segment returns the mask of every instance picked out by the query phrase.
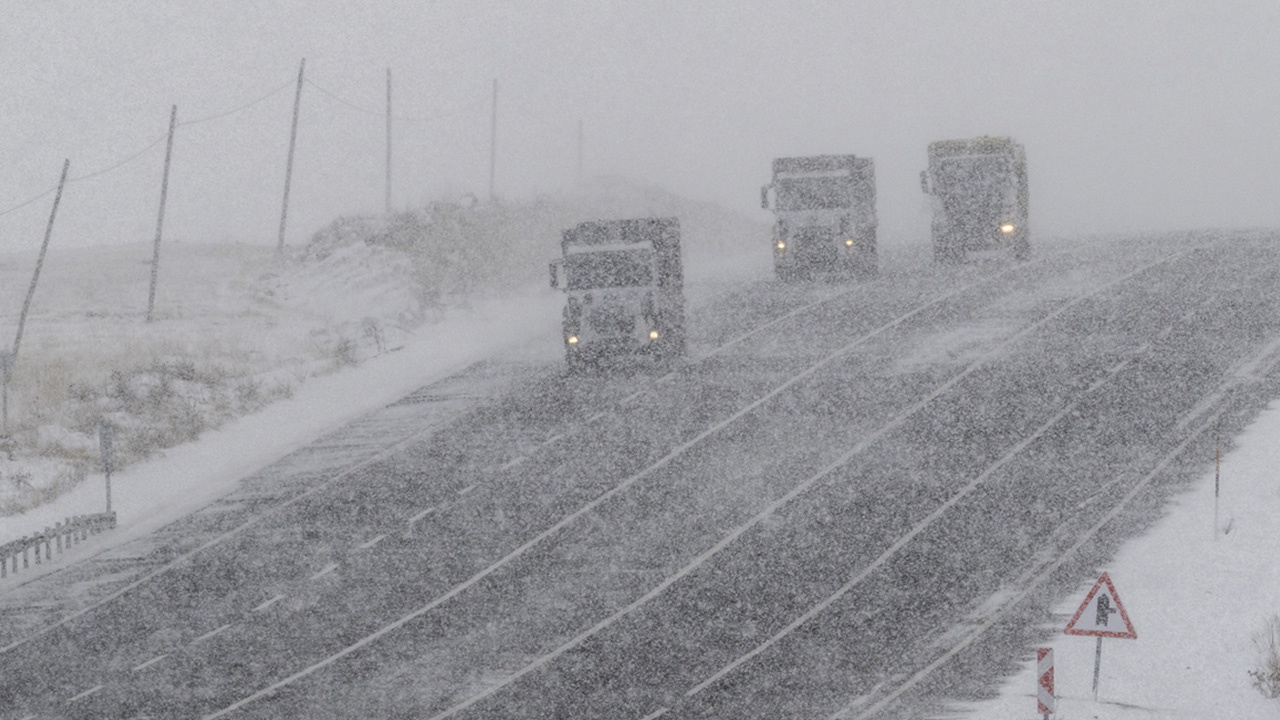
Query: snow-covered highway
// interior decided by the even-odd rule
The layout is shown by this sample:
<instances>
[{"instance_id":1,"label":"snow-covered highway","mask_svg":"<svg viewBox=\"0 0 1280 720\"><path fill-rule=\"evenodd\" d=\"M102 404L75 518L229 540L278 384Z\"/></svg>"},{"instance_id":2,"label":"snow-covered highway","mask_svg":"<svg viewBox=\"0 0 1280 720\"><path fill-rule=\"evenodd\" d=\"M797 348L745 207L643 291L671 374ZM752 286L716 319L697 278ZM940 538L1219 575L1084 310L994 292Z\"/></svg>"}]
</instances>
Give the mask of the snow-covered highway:
<instances>
[{"instance_id":1,"label":"snow-covered highway","mask_svg":"<svg viewBox=\"0 0 1280 720\"><path fill-rule=\"evenodd\" d=\"M996 682L1037 634L1047 609L1154 516L1162 498L1205 465L1210 435L1240 429L1276 389L1280 249L1266 236L1171 236L1149 241L1046 250L1032 263L891 267L881 279L852 286L754 282L710 298L691 317L691 359L673 368L624 367L567 375L555 354L498 356L392 404L255 474L229 497L135 544L126 571L101 581L101 597L70 620L49 624L75 573L52 575L25 590L54 604L4 631L2 698L24 717L395 717L915 717Z\"/></svg>"}]
</instances>

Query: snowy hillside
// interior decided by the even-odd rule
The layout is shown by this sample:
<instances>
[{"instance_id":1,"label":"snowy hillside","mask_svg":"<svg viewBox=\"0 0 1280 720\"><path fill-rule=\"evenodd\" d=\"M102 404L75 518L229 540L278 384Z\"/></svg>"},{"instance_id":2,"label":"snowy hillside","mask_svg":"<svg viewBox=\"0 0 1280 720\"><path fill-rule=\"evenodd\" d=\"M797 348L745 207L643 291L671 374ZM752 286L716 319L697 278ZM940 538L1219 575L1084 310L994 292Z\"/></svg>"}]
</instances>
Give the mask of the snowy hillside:
<instances>
[{"instance_id":1,"label":"snowy hillside","mask_svg":"<svg viewBox=\"0 0 1280 720\"><path fill-rule=\"evenodd\" d=\"M537 320L558 321L558 297L545 286L546 263L558 250L560 231L579 220L667 214L682 219L688 280L694 286L768 267L764 226L715 207L605 179L587 196L546 198L516 206L447 201L386 217L341 218L315 233L308 245L278 255L270 245L167 242L162 246L153 322L146 322L152 250L149 242L59 250L56 236L43 266L9 389L7 431L0 436L0 518L29 510L68 492L98 471L98 427L106 421L115 428L116 467L120 470L293 395L310 382L399 350L430 335L448 319L485 308L500 320L502 301L520 305L516 298L551 300ZM35 249L0 256L0 330L9 346L38 254ZM15 526L0 539L29 530Z\"/></svg>"}]
</instances>

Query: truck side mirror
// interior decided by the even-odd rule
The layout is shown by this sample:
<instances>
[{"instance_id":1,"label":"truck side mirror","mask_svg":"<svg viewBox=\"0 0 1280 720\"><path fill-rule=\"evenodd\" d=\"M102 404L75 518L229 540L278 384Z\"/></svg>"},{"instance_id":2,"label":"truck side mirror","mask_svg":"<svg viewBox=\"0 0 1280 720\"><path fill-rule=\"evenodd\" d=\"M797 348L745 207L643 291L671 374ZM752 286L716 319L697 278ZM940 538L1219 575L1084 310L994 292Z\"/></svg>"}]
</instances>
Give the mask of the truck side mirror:
<instances>
[{"instance_id":1,"label":"truck side mirror","mask_svg":"<svg viewBox=\"0 0 1280 720\"><path fill-rule=\"evenodd\" d=\"M768 194L769 186L761 186L761 207L764 209L769 209Z\"/></svg>"},{"instance_id":2,"label":"truck side mirror","mask_svg":"<svg viewBox=\"0 0 1280 720\"><path fill-rule=\"evenodd\" d=\"M922 170L920 173L920 181L922 192L929 194L930 192L928 180L928 174L926 170Z\"/></svg>"},{"instance_id":3,"label":"truck side mirror","mask_svg":"<svg viewBox=\"0 0 1280 720\"><path fill-rule=\"evenodd\" d=\"M557 260L549 263L550 283L551 287L555 289L567 289L567 279L562 272L563 260Z\"/></svg>"}]
</instances>

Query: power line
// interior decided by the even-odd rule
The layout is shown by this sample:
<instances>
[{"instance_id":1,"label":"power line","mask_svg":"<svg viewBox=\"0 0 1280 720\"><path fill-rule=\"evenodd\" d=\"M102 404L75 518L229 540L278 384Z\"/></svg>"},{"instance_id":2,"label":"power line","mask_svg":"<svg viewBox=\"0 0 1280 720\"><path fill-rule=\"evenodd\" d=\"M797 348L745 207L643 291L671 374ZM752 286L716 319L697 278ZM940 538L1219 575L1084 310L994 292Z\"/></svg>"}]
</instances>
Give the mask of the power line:
<instances>
[{"instance_id":1,"label":"power line","mask_svg":"<svg viewBox=\"0 0 1280 720\"><path fill-rule=\"evenodd\" d=\"M51 187L47 190L20 203L3 211L0 211L0 217L10 213L27 206L48 195L54 192L56 188Z\"/></svg>"},{"instance_id":2,"label":"power line","mask_svg":"<svg viewBox=\"0 0 1280 720\"><path fill-rule=\"evenodd\" d=\"M68 182L76 182L92 178L106 173L116 169L136 159L156 145L167 138L167 134L162 134L155 140L132 155L120 161L109 167L90 173L68 179Z\"/></svg>"},{"instance_id":3,"label":"power line","mask_svg":"<svg viewBox=\"0 0 1280 720\"><path fill-rule=\"evenodd\" d=\"M262 96L245 104L230 110L194 120L183 121L176 124L182 126L198 124L222 118L237 113L264 101L294 84L294 80L291 79Z\"/></svg>"},{"instance_id":4,"label":"power line","mask_svg":"<svg viewBox=\"0 0 1280 720\"><path fill-rule=\"evenodd\" d=\"M67 179L68 184L89 179L112 171L136 159L165 139L168 135L161 135L155 140L131 155L106 168L96 171ZM24 201L0 212L1 217L33 203L55 191L57 187L52 187L47 190Z\"/></svg>"},{"instance_id":5,"label":"power line","mask_svg":"<svg viewBox=\"0 0 1280 720\"><path fill-rule=\"evenodd\" d=\"M392 113L392 119L410 122L430 122L454 116L481 106L486 101L482 98L454 110L430 116L406 116ZM369 115L381 118L387 117L387 113L363 107L344 98L307 78L304 82L335 101L353 110Z\"/></svg>"},{"instance_id":6,"label":"power line","mask_svg":"<svg viewBox=\"0 0 1280 720\"><path fill-rule=\"evenodd\" d=\"M240 112L266 100L292 85L294 81L290 81L253 100L230 110L201 118L177 123L177 126L194 125L222 118ZM167 138L167 134L160 136L144 147L125 158L107 167L97 171L68 179L68 183L86 180L112 171L136 159ZM27 206L45 197L55 191L56 187L51 188L0 212L1 217Z\"/></svg>"}]
</instances>

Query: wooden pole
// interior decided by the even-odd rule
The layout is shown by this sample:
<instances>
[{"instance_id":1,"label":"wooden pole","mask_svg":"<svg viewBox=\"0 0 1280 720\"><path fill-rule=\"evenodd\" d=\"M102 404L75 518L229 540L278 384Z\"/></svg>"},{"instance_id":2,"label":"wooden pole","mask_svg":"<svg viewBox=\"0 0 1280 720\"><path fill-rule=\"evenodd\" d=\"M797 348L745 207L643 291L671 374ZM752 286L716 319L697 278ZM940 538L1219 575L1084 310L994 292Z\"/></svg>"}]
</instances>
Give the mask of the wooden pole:
<instances>
[{"instance_id":1,"label":"wooden pole","mask_svg":"<svg viewBox=\"0 0 1280 720\"><path fill-rule=\"evenodd\" d=\"M1219 533L1219 506L1220 484L1220 467L1221 449L1219 437L1215 436L1215 472L1213 530L1213 537L1215 542Z\"/></svg>"},{"instance_id":2,"label":"wooden pole","mask_svg":"<svg viewBox=\"0 0 1280 720\"><path fill-rule=\"evenodd\" d=\"M158 275L158 266L160 258L160 248L167 196L167 187L170 169L174 135L176 124L176 104L172 106L162 179L162 183L156 233L154 243L146 321L152 322Z\"/></svg>"},{"instance_id":3,"label":"wooden pole","mask_svg":"<svg viewBox=\"0 0 1280 720\"><path fill-rule=\"evenodd\" d=\"M580 188L583 182L583 167L584 145L584 132L583 121L579 119L578 123L577 146L577 183Z\"/></svg>"},{"instance_id":4,"label":"wooden pole","mask_svg":"<svg viewBox=\"0 0 1280 720\"><path fill-rule=\"evenodd\" d=\"M388 66L386 76L386 172L385 195L385 206L387 214L391 213L392 162L392 85L391 70Z\"/></svg>"},{"instance_id":5,"label":"wooden pole","mask_svg":"<svg viewBox=\"0 0 1280 720\"><path fill-rule=\"evenodd\" d=\"M287 157L286 174L278 239L278 252L283 253L286 227L288 204L296 140L301 95L304 80L305 58L300 63L292 120L290 140Z\"/></svg>"},{"instance_id":6,"label":"wooden pole","mask_svg":"<svg viewBox=\"0 0 1280 720\"><path fill-rule=\"evenodd\" d=\"M489 178L489 199L493 202L495 195L496 148L496 129L497 115L498 81L494 78L492 88L491 135Z\"/></svg>"},{"instance_id":7,"label":"wooden pole","mask_svg":"<svg viewBox=\"0 0 1280 720\"><path fill-rule=\"evenodd\" d=\"M69 170L69 159L65 160L46 231L31 282L21 312L17 332L10 355L11 366L16 364L20 343L29 309L36 287L51 236L52 229Z\"/></svg>"},{"instance_id":8,"label":"wooden pole","mask_svg":"<svg viewBox=\"0 0 1280 720\"><path fill-rule=\"evenodd\" d=\"M6 435L8 432L8 385L14 365L15 367L26 320L50 240L52 229L65 185L69 168L69 159L65 159L63 168L48 223L31 282L23 304L12 349L5 357L0 372L3 376L3 428Z\"/></svg>"}]
</instances>

